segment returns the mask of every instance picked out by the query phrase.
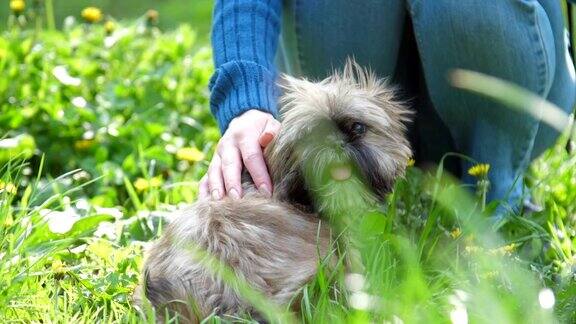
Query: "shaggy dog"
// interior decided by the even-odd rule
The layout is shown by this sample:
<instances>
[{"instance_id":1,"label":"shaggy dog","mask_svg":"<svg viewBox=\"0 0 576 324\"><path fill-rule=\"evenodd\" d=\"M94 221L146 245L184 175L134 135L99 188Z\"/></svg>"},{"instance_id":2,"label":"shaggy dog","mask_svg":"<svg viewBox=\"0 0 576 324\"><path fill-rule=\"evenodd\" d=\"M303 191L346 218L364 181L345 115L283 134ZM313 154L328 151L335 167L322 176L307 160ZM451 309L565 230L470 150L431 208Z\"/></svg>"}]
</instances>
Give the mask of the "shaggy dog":
<instances>
[{"instance_id":1,"label":"shaggy dog","mask_svg":"<svg viewBox=\"0 0 576 324\"><path fill-rule=\"evenodd\" d=\"M257 314L251 305L240 297L236 288L222 280L214 260L219 261L271 301L282 306L288 305L298 294L301 288L315 276L320 260L328 255L331 244L331 232L328 223L332 225L344 215L362 212L378 204L391 189L395 180L402 175L411 154L404 124L408 119L409 111L394 98L394 90L352 61L348 61L343 71L317 83L285 76L283 84L284 95L280 99L282 129L264 152L274 185L273 197L267 198L260 194L250 180L243 183L244 196L242 200L199 201L181 213L166 229L165 233L147 254L141 290L160 315L167 313L179 314L185 322L196 322L213 313L223 315Z\"/></svg>"}]
</instances>

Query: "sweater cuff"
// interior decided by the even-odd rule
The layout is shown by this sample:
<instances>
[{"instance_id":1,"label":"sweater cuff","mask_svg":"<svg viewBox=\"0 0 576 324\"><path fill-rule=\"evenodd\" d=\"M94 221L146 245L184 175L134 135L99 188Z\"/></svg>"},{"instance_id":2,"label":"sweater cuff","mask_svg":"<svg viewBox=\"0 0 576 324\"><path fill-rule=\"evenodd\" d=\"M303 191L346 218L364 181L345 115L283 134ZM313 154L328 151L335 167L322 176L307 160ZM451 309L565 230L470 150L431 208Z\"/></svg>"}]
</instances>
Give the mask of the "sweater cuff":
<instances>
[{"instance_id":1,"label":"sweater cuff","mask_svg":"<svg viewBox=\"0 0 576 324\"><path fill-rule=\"evenodd\" d=\"M231 120L248 110L255 109L270 113L276 118L278 114L277 107L277 89L275 83L275 71L271 71L263 66L253 62L239 60L225 63L216 70L210 81L209 87L211 91L210 102L211 110L218 122L221 132L224 133L228 127Z\"/></svg>"}]
</instances>

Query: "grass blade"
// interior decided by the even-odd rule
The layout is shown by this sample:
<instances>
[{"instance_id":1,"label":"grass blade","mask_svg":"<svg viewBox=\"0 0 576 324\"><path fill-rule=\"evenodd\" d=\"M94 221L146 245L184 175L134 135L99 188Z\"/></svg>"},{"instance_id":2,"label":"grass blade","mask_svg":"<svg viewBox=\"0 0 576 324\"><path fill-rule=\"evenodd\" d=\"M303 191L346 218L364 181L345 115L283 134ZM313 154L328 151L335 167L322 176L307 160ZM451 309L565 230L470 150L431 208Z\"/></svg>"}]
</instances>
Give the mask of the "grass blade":
<instances>
[{"instance_id":1,"label":"grass blade","mask_svg":"<svg viewBox=\"0 0 576 324\"><path fill-rule=\"evenodd\" d=\"M569 124L570 118L564 111L555 105L541 98L537 95L515 84L482 73L465 70L456 70L450 75L451 84L457 88L465 90L496 100L517 111L529 114L533 117L546 123L560 132L563 132Z\"/></svg>"}]
</instances>

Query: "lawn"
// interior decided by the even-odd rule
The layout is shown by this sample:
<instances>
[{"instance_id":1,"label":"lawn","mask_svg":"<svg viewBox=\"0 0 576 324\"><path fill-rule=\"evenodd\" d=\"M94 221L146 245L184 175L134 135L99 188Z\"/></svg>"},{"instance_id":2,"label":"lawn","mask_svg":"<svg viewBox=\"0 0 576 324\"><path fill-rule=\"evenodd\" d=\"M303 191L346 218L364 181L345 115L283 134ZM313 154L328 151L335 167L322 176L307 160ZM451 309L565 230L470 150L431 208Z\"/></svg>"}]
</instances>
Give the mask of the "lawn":
<instances>
[{"instance_id":1,"label":"lawn","mask_svg":"<svg viewBox=\"0 0 576 324\"><path fill-rule=\"evenodd\" d=\"M25 22L6 15L7 27L0 38L0 161L0 322L153 322L153 313L136 311L130 297L140 279L143 251L161 232L171 212L196 200L198 180L204 173L220 133L208 109L208 82L213 70L210 50L206 45L206 23L201 27L175 23L172 28L159 26L154 15L145 14L143 1L131 20L114 20L114 24L83 22L78 8L65 13L77 16L57 30L37 28L33 18ZM322 265L317 277L302 292L299 312L291 314L248 290L243 292L271 322L344 323L576 323L576 202L576 160L569 134L564 134L558 144L532 165L526 183L533 198L544 210L528 215L513 215L495 231L482 199L486 172L477 172L479 188L465 188L442 171L442 165L424 170L412 165L381 208L366 215L350 215L352 225L345 233L355 245L362 265L349 273L341 261L334 269ZM213 316L207 322L227 322L233 319ZM499 89L500 96L511 98L516 94ZM110 8L123 4L110 2Z\"/></svg>"},{"instance_id":2,"label":"lawn","mask_svg":"<svg viewBox=\"0 0 576 324\"><path fill-rule=\"evenodd\" d=\"M126 0L122 1L102 0L45 0L38 2L43 4L43 12L47 7L51 7L54 14L54 19L56 27L63 27L66 16L78 17L82 9L89 6L94 6L100 8L107 17L128 21L137 18L150 9L154 9L160 12L160 18L158 24L160 28L169 30L175 28L180 24L185 23L192 25L200 34L206 34L209 30L212 10L213 0ZM5 22L11 13L7 4L3 4L0 8L0 30L6 29L7 25ZM27 1L29 9L36 5L31 0Z\"/></svg>"}]
</instances>

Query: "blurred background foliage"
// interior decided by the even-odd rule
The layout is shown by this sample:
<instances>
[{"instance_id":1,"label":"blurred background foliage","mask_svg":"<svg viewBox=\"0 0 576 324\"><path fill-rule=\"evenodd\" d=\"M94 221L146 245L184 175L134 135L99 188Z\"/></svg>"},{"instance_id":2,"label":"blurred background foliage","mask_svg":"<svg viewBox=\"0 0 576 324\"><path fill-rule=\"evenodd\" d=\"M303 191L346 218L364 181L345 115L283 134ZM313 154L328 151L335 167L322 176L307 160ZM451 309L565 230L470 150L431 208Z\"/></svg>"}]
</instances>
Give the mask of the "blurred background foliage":
<instances>
[{"instance_id":1,"label":"blurred background foliage","mask_svg":"<svg viewBox=\"0 0 576 324\"><path fill-rule=\"evenodd\" d=\"M207 84L212 72L211 52L208 48L197 45L196 32L184 24L169 32L163 33L145 16L126 26L117 23L113 31L107 31L104 23L91 24L79 21L66 25L64 33L26 29L17 33L17 25L0 40L1 63L0 70L4 77L0 81L0 131L3 137L4 148L13 147L12 151L3 149L5 162L18 151L29 161L30 167L27 178L33 178L39 172L42 156L46 155L43 172L54 177L77 168L83 170L82 180L101 177L98 185L84 187L85 193L101 207L122 204L130 190L125 190L125 181L135 182L137 192L147 191L150 179L155 177L156 188L169 178L174 182L195 179L204 169L204 157L220 134L207 107ZM196 185L188 185L190 193L196 189ZM188 195L186 200L190 201L194 196Z\"/></svg>"},{"instance_id":2,"label":"blurred background foliage","mask_svg":"<svg viewBox=\"0 0 576 324\"><path fill-rule=\"evenodd\" d=\"M127 20L132 20L140 16L149 9L155 9L160 13L160 17L158 25L161 29L171 29L183 23L191 25L198 33L200 41L207 41L210 28L213 0L53 0L55 21L58 27L62 27L65 18L69 16L74 16L78 17L80 13L85 7L92 6L100 8L106 16L108 15L116 19ZM7 4L3 2L0 6L0 31L7 28L6 22L10 11Z\"/></svg>"}]
</instances>

